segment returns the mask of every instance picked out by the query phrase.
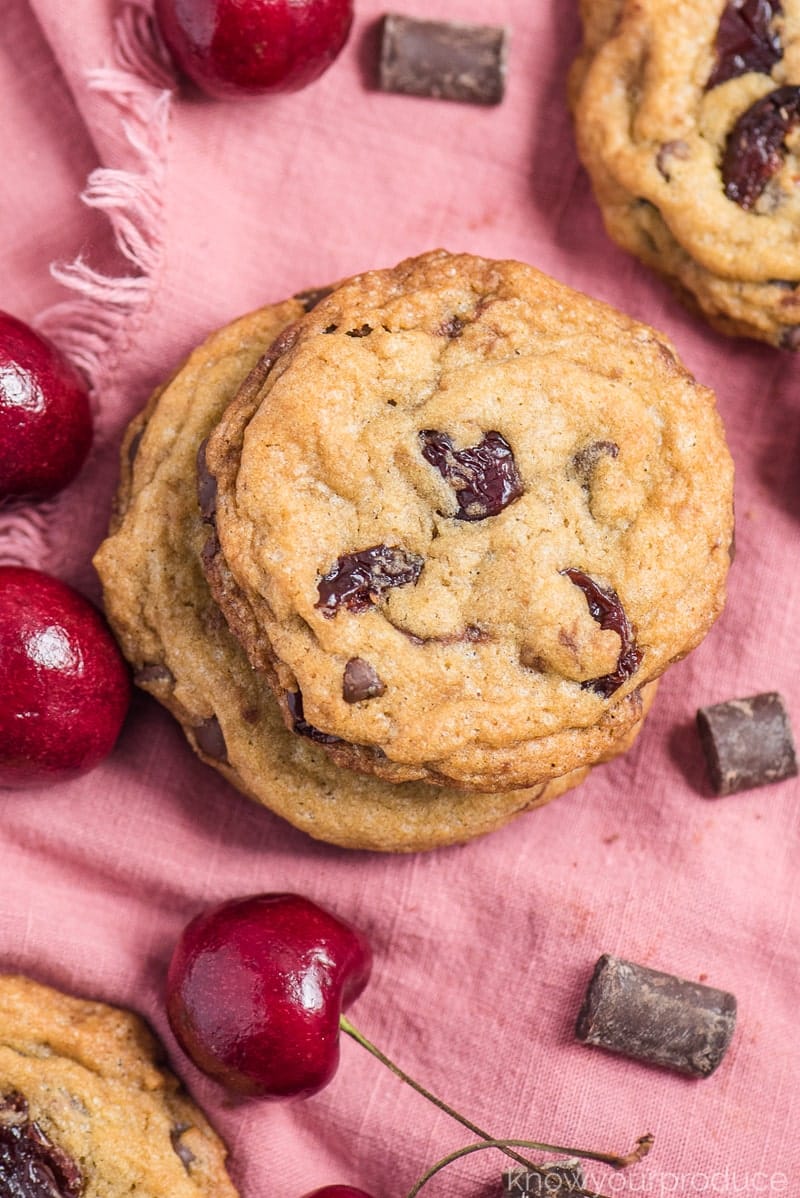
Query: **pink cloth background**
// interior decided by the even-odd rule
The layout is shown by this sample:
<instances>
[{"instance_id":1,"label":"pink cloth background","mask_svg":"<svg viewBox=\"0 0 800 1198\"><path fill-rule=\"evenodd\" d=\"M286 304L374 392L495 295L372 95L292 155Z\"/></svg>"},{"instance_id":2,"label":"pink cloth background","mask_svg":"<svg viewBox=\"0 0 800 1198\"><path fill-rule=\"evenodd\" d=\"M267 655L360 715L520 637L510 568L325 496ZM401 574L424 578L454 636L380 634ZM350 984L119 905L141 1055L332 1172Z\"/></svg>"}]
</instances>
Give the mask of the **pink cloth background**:
<instances>
[{"instance_id":1,"label":"pink cloth background","mask_svg":"<svg viewBox=\"0 0 800 1198\"><path fill-rule=\"evenodd\" d=\"M799 360L755 343L722 339L682 310L664 286L608 242L575 154L564 96L565 72L580 39L576 0L477 0L394 0L408 14L508 23L513 28L508 95L495 111L378 94L365 84L379 0L360 0L351 43L329 74L300 94L226 105L170 96L159 87L159 70L135 49L149 0L118 7L109 0L4 0L0 61L0 308L40 321L89 370L96 385L97 441L89 465L67 493L44 509L0 515L0 557L49 569L97 596L89 558L108 520L120 431L154 386L205 333L243 311L306 287L435 247L522 258L667 330L698 377L716 387L737 465L737 551L726 612L701 649L669 673L637 748L555 804L471 845L408 858L349 853L314 843L237 794L195 760L171 719L147 698L138 697L114 756L87 778L49 791L0 794L0 967L137 1009L159 1029L176 1066L230 1144L232 1172L245 1198L295 1198L323 1183L350 1182L382 1198L400 1198L430 1162L470 1139L347 1041L334 1084L309 1102L286 1105L235 1103L186 1064L169 1036L163 1006L163 972L176 936L188 918L207 903L259 890L296 889L330 905L369 932L377 954L373 982L351 1013L361 1030L465 1113L495 1132L623 1150L648 1129L657 1137L650 1159L625 1175L589 1168L591 1183L606 1193L796 1193L800 1192L798 781L716 801L709 797L693 723L698 705L775 688L785 695L800 733ZM691 1081L577 1045L571 1029L593 963L606 950L736 992L740 1023L729 1055L711 1080ZM454 1167L430 1191L489 1198L505 1160L486 1152ZM68 291L47 269L82 255ZM137 266L121 254L109 217ZM89 207L78 199L90 173Z\"/></svg>"}]
</instances>

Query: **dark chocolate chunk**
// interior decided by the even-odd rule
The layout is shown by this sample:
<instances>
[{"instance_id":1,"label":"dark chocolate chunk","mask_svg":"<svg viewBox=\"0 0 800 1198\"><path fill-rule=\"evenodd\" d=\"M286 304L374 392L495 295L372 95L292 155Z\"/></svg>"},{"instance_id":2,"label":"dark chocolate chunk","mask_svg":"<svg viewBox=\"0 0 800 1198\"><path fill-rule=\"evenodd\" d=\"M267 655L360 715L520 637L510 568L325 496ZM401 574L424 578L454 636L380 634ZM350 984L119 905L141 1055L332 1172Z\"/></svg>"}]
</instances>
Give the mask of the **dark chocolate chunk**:
<instances>
[{"instance_id":1,"label":"dark chocolate chunk","mask_svg":"<svg viewBox=\"0 0 800 1198\"><path fill-rule=\"evenodd\" d=\"M332 293L332 287L325 287L316 289L309 289L296 294L293 298L299 302L307 313L313 309L316 305Z\"/></svg>"},{"instance_id":2,"label":"dark chocolate chunk","mask_svg":"<svg viewBox=\"0 0 800 1198\"><path fill-rule=\"evenodd\" d=\"M782 167L785 138L800 122L800 86L785 86L775 90L754 103L739 117L727 139L722 165L722 173L725 195L746 210L750 210L761 195L770 179Z\"/></svg>"},{"instance_id":3,"label":"dark chocolate chunk","mask_svg":"<svg viewBox=\"0 0 800 1198\"><path fill-rule=\"evenodd\" d=\"M467 322L457 315L453 315L440 326L438 330L439 334L452 340L459 338L462 334Z\"/></svg>"},{"instance_id":4,"label":"dark chocolate chunk","mask_svg":"<svg viewBox=\"0 0 800 1198\"><path fill-rule=\"evenodd\" d=\"M370 335L373 331L371 326L365 323L358 328L347 331L346 335L349 337L359 339Z\"/></svg>"},{"instance_id":5,"label":"dark chocolate chunk","mask_svg":"<svg viewBox=\"0 0 800 1198\"><path fill-rule=\"evenodd\" d=\"M701 1077L710 1075L720 1063L731 1041L736 1021L736 999L732 994L605 954L598 960L577 1021L576 1036L582 1042L684 1073Z\"/></svg>"},{"instance_id":6,"label":"dark chocolate chunk","mask_svg":"<svg viewBox=\"0 0 800 1198\"><path fill-rule=\"evenodd\" d=\"M341 738L323 732L306 721L304 714L302 693L298 690L286 692L286 699L288 708L293 721L293 731L297 734L322 744L341 743Z\"/></svg>"},{"instance_id":7,"label":"dark chocolate chunk","mask_svg":"<svg viewBox=\"0 0 800 1198\"><path fill-rule=\"evenodd\" d=\"M170 1138L173 1149L182 1162L188 1174L190 1170L190 1166L196 1159L195 1155L182 1140L183 1135L192 1128L192 1124L180 1123L174 1126L170 1132Z\"/></svg>"},{"instance_id":8,"label":"dark chocolate chunk","mask_svg":"<svg viewBox=\"0 0 800 1198\"><path fill-rule=\"evenodd\" d=\"M418 20L390 13L384 18L381 46L379 85L382 91L490 105L501 103L505 89L508 35L505 28L460 23Z\"/></svg>"},{"instance_id":9,"label":"dark chocolate chunk","mask_svg":"<svg viewBox=\"0 0 800 1198\"><path fill-rule=\"evenodd\" d=\"M615 442L608 440L598 440L590 443L573 455L572 464L575 472L580 478L584 486L588 487L593 471L601 458L606 457L617 458L619 453L619 447Z\"/></svg>"},{"instance_id":10,"label":"dark chocolate chunk","mask_svg":"<svg viewBox=\"0 0 800 1198\"><path fill-rule=\"evenodd\" d=\"M172 685L175 681L174 676L170 670L162 664L147 664L137 671L134 676L135 683L140 686L148 683L158 683L162 682Z\"/></svg>"},{"instance_id":11,"label":"dark chocolate chunk","mask_svg":"<svg viewBox=\"0 0 800 1198\"><path fill-rule=\"evenodd\" d=\"M706 86L706 91L726 81L751 71L768 74L783 55L780 39L774 27L775 17L782 14L781 0L729 0L720 20L715 44L716 62Z\"/></svg>"},{"instance_id":12,"label":"dark chocolate chunk","mask_svg":"<svg viewBox=\"0 0 800 1198\"><path fill-rule=\"evenodd\" d=\"M582 682L581 689L590 689L608 699L639 667L644 653L636 646L634 632L616 592L611 588L603 588L589 576L579 570L566 569L561 572L583 591L592 617L604 631L614 631L620 638L621 646L616 668L612 673Z\"/></svg>"},{"instance_id":13,"label":"dark chocolate chunk","mask_svg":"<svg viewBox=\"0 0 800 1198\"><path fill-rule=\"evenodd\" d=\"M84 1188L83 1176L77 1163L48 1139L37 1122L28 1120L28 1102L19 1092L12 1092L0 1098L0 1194L13 1198L79 1198Z\"/></svg>"},{"instance_id":14,"label":"dark chocolate chunk","mask_svg":"<svg viewBox=\"0 0 800 1198\"><path fill-rule=\"evenodd\" d=\"M196 742L200 750L207 756L215 760L223 762L227 761L227 748L222 730L219 721L216 716L212 716L194 727L193 731Z\"/></svg>"},{"instance_id":15,"label":"dark chocolate chunk","mask_svg":"<svg viewBox=\"0 0 800 1198\"><path fill-rule=\"evenodd\" d=\"M780 344L781 348L795 352L800 351L800 325L788 326L782 334Z\"/></svg>"},{"instance_id":16,"label":"dark chocolate chunk","mask_svg":"<svg viewBox=\"0 0 800 1198\"><path fill-rule=\"evenodd\" d=\"M565 1198L580 1193L584 1188L584 1176L582 1168L576 1159L547 1164L536 1170L520 1166L511 1167L502 1172L503 1198Z\"/></svg>"},{"instance_id":17,"label":"dark chocolate chunk","mask_svg":"<svg viewBox=\"0 0 800 1198\"><path fill-rule=\"evenodd\" d=\"M686 161L690 155L689 145L684 141L680 139L662 143L656 156L656 163L657 169L668 182L671 177L670 170L670 163L675 160Z\"/></svg>"},{"instance_id":18,"label":"dark chocolate chunk","mask_svg":"<svg viewBox=\"0 0 800 1198\"><path fill-rule=\"evenodd\" d=\"M216 512L216 503L218 486L216 477L209 471L206 461L206 449L208 438L201 442L198 448L196 459L197 487L198 503L203 520L208 523L213 522Z\"/></svg>"},{"instance_id":19,"label":"dark chocolate chunk","mask_svg":"<svg viewBox=\"0 0 800 1198\"><path fill-rule=\"evenodd\" d=\"M132 438L128 446L127 455L129 465L132 467L134 463L144 434L145 428L141 427Z\"/></svg>"},{"instance_id":20,"label":"dark chocolate chunk","mask_svg":"<svg viewBox=\"0 0 800 1198\"><path fill-rule=\"evenodd\" d=\"M786 708L780 694L773 692L721 703L697 710L697 725L714 791L719 797L796 776L798 768L792 730Z\"/></svg>"},{"instance_id":21,"label":"dark chocolate chunk","mask_svg":"<svg viewBox=\"0 0 800 1198\"><path fill-rule=\"evenodd\" d=\"M326 616L333 617L341 607L355 613L361 613L369 609L391 588L416 583L424 564L424 559L401 548L380 544L357 552L340 556L332 569L322 576L318 585L319 599L315 606L323 611Z\"/></svg>"},{"instance_id":22,"label":"dark chocolate chunk","mask_svg":"<svg viewBox=\"0 0 800 1198\"><path fill-rule=\"evenodd\" d=\"M343 678L343 698L348 703L355 703L377 697L385 693L386 688L373 666L362 658L354 657L349 660L345 667Z\"/></svg>"},{"instance_id":23,"label":"dark chocolate chunk","mask_svg":"<svg viewBox=\"0 0 800 1198\"><path fill-rule=\"evenodd\" d=\"M422 456L452 485L459 510L455 514L456 519L475 521L497 515L507 506L522 495L523 487L511 447L502 435L495 431L488 432L479 444L455 451L450 435L434 430L424 430L419 433Z\"/></svg>"}]
</instances>

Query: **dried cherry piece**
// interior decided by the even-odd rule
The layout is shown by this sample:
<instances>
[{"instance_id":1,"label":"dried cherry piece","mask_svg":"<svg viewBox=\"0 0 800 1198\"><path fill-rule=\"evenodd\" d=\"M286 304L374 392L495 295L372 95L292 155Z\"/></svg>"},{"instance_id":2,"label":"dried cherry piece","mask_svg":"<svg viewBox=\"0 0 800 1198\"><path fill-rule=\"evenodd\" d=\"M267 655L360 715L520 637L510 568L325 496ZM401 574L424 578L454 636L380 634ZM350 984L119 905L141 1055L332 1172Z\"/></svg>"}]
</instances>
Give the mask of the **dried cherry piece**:
<instances>
[{"instance_id":1,"label":"dried cherry piece","mask_svg":"<svg viewBox=\"0 0 800 1198\"><path fill-rule=\"evenodd\" d=\"M621 646L616 668L612 673L593 679L588 679L581 683L581 689L590 689L607 699L637 670L644 654L635 644L634 632L616 592L611 588L604 588L588 575L578 570L569 568L560 572L583 591L592 617L600 626L603 631L614 631L620 638Z\"/></svg>"},{"instance_id":2,"label":"dried cherry piece","mask_svg":"<svg viewBox=\"0 0 800 1198\"><path fill-rule=\"evenodd\" d=\"M50 1141L36 1122L28 1119L28 1104L23 1095L16 1091L0 1097L0 1193L19 1198L78 1198L83 1190L83 1177L79 1166L69 1156Z\"/></svg>"},{"instance_id":3,"label":"dried cherry piece","mask_svg":"<svg viewBox=\"0 0 800 1198\"><path fill-rule=\"evenodd\" d=\"M453 487L459 510L455 514L456 519L475 521L499 514L507 506L522 495L524 490L511 447L499 432L489 431L477 445L455 450L450 436L435 430L424 430L419 433L422 455Z\"/></svg>"},{"instance_id":4,"label":"dried cherry piece","mask_svg":"<svg viewBox=\"0 0 800 1198\"><path fill-rule=\"evenodd\" d=\"M318 587L319 599L315 606L330 618L342 607L354 613L362 613L375 604L389 588L417 583L425 559L401 548L379 544L354 553L341 555L332 569L321 578Z\"/></svg>"},{"instance_id":5,"label":"dried cherry piece","mask_svg":"<svg viewBox=\"0 0 800 1198\"><path fill-rule=\"evenodd\" d=\"M779 36L772 26L776 16L782 15L783 9L780 0L731 0L722 14L715 43L716 63L706 85L706 91L750 71L769 74L773 66L784 56Z\"/></svg>"},{"instance_id":6,"label":"dried cherry piece","mask_svg":"<svg viewBox=\"0 0 800 1198\"><path fill-rule=\"evenodd\" d=\"M746 210L751 209L772 177L782 166L782 150L786 137L800 121L800 87L792 85L779 88L757 101L740 116L728 137L722 165L722 174L726 196Z\"/></svg>"}]
</instances>

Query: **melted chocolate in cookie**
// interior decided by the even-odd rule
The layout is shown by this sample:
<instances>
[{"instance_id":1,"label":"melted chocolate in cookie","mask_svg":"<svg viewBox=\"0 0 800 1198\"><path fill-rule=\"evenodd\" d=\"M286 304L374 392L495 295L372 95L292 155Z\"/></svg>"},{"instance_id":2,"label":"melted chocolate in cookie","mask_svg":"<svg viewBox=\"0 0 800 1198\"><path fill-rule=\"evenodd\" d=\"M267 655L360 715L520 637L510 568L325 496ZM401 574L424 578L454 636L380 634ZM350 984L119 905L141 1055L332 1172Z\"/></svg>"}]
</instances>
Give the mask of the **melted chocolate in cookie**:
<instances>
[{"instance_id":1,"label":"melted chocolate in cookie","mask_svg":"<svg viewBox=\"0 0 800 1198\"><path fill-rule=\"evenodd\" d=\"M523 489L511 446L499 432L489 431L477 445L455 450L450 435L434 430L424 430L419 433L422 455L454 489L458 510L455 514L456 519L475 521L498 515L507 506L522 495Z\"/></svg>"},{"instance_id":2,"label":"melted chocolate in cookie","mask_svg":"<svg viewBox=\"0 0 800 1198\"><path fill-rule=\"evenodd\" d=\"M782 167L784 143L788 135L800 122L800 86L785 86L775 90L756 102L740 116L728 137L722 165L722 174L726 196L748 211L753 207L772 177Z\"/></svg>"},{"instance_id":3,"label":"melted chocolate in cookie","mask_svg":"<svg viewBox=\"0 0 800 1198\"><path fill-rule=\"evenodd\" d=\"M347 661L343 676L343 697L346 703L356 703L380 696L385 693L386 687L373 666L363 658L355 657Z\"/></svg>"},{"instance_id":4,"label":"melted chocolate in cookie","mask_svg":"<svg viewBox=\"0 0 800 1198\"><path fill-rule=\"evenodd\" d=\"M372 606L391 588L416 583L424 564L424 559L401 548L380 544L357 552L340 556L332 569L321 578L318 584L319 599L315 606L323 611L324 616L333 617L341 607L353 613L363 613Z\"/></svg>"},{"instance_id":5,"label":"melted chocolate in cookie","mask_svg":"<svg viewBox=\"0 0 800 1198\"><path fill-rule=\"evenodd\" d=\"M595 468L600 460L604 457L617 458L619 453L619 447L617 443L609 440L598 440L588 444L573 455L572 462L573 468L584 486L588 487Z\"/></svg>"},{"instance_id":6,"label":"melted chocolate in cookie","mask_svg":"<svg viewBox=\"0 0 800 1198\"><path fill-rule=\"evenodd\" d=\"M293 731L297 734L322 744L342 743L341 738L325 733L315 727L306 721L304 715L302 693L298 690L286 692L286 699L288 708L293 721Z\"/></svg>"},{"instance_id":7,"label":"melted chocolate in cookie","mask_svg":"<svg viewBox=\"0 0 800 1198\"><path fill-rule=\"evenodd\" d=\"M592 617L600 626L603 631L613 631L620 637L621 647L616 668L612 673L595 679L590 679L581 683L581 689L590 689L607 699L637 670L643 655L636 645L633 630L617 594L613 589L602 587L588 575L576 569L567 569L561 572L584 593Z\"/></svg>"},{"instance_id":8,"label":"melted chocolate in cookie","mask_svg":"<svg viewBox=\"0 0 800 1198\"><path fill-rule=\"evenodd\" d=\"M706 85L707 91L726 81L751 71L769 74L775 64L782 58L783 52L779 36L773 26L774 18L782 14L781 0L741 0L727 4L720 21L715 45L716 59L714 68Z\"/></svg>"},{"instance_id":9,"label":"melted chocolate in cookie","mask_svg":"<svg viewBox=\"0 0 800 1198\"><path fill-rule=\"evenodd\" d=\"M28 1119L28 1102L18 1091L0 1097L0 1193L9 1198L79 1198L83 1191L84 1183L80 1168L69 1156L51 1142L36 1122Z\"/></svg>"}]
</instances>

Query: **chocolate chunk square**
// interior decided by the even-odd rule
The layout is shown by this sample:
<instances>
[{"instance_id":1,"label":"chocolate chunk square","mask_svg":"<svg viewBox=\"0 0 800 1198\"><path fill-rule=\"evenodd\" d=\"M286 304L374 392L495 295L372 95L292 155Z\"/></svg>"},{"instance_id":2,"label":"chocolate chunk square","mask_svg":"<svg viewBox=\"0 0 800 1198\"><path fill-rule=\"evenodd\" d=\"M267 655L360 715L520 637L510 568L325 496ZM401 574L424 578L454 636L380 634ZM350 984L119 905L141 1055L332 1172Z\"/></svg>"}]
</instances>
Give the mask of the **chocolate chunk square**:
<instances>
[{"instance_id":1,"label":"chocolate chunk square","mask_svg":"<svg viewBox=\"0 0 800 1198\"><path fill-rule=\"evenodd\" d=\"M717 1068L729 1046L735 1026L737 1003L732 994L605 954L597 962L577 1021L576 1036L581 1042L680 1072L700 1077L708 1076Z\"/></svg>"},{"instance_id":2,"label":"chocolate chunk square","mask_svg":"<svg viewBox=\"0 0 800 1198\"><path fill-rule=\"evenodd\" d=\"M697 710L697 725L713 788L719 797L796 776L798 772L797 760L791 725L783 699L777 692L769 692L743 699L732 700Z\"/></svg>"},{"instance_id":3,"label":"chocolate chunk square","mask_svg":"<svg viewBox=\"0 0 800 1198\"><path fill-rule=\"evenodd\" d=\"M500 104L505 92L508 32L505 28L461 23L420 20L389 13L383 21L380 62L379 85L382 91L490 105Z\"/></svg>"}]
</instances>

